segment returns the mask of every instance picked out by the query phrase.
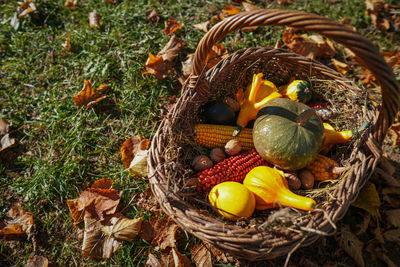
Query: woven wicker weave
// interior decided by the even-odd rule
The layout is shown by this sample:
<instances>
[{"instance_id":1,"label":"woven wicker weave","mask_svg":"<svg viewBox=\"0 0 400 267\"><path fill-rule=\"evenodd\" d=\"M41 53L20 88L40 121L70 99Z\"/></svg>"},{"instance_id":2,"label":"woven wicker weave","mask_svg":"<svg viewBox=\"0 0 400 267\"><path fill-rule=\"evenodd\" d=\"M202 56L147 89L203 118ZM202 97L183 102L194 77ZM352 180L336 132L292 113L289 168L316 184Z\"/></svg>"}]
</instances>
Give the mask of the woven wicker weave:
<instances>
[{"instance_id":1,"label":"woven wicker weave","mask_svg":"<svg viewBox=\"0 0 400 267\"><path fill-rule=\"evenodd\" d=\"M177 103L162 122L153 138L148 159L148 169L152 190L164 211L184 229L197 237L226 251L237 257L255 260L269 259L289 254L299 247L309 245L322 235L326 235L335 232L335 222L342 218L362 187L372 174L381 156L381 144L389 127L393 122L400 105L399 89L390 67L385 63L378 50L370 41L342 25L331 20L317 15L291 10L258 10L238 14L222 21L211 29L200 41L195 53L193 69L182 90L182 94ZM284 227L263 227L247 222L239 225L225 221L204 204L195 201L196 195L184 188L183 180L191 176L190 160L202 150L194 144L193 125L199 121L197 111L200 106L211 99L219 99L224 96L234 96L238 88L243 88L251 82L252 74L263 71L265 77L278 85L287 82L292 77L310 80L315 88L321 88L320 97L334 105L344 112L342 116L348 125L360 124L364 119L372 122L369 128L342 150L338 149L333 157L343 165L350 166L345 176L332 186L329 197L317 200L318 205L315 211L294 213L299 218ZM315 61L281 49L251 48L238 51L208 70L205 68L207 56L213 45L231 32L249 26L266 26L264 25L286 26L319 33L349 48L360 58L360 62L374 74L381 86L382 104L378 109L367 103L366 93L349 80L331 69Z\"/></svg>"}]
</instances>

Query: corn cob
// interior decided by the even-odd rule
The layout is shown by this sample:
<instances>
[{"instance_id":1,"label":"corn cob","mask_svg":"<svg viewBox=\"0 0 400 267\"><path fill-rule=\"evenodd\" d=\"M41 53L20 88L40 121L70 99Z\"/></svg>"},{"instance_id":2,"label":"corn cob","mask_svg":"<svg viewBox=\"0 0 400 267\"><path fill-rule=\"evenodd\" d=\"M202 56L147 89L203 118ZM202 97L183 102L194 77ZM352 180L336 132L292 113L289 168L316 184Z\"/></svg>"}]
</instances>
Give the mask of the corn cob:
<instances>
[{"instance_id":1,"label":"corn cob","mask_svg":"<svg viewBox=\"0 0 400 267\"><path fill-rule=\"evenodd\" d=\"M237 139L239 140L243 150L249 150L254 148L253 140L252 135L252 129L248 128L244 128L240 133L240 134L235 137L232 136L233 132L236 128L236 127L224 125L200 124L197 124L194 128L196 133L195 140L196 142L209 148L224 147L227 142L232 139Z\"/></svg>"},{"instance_id":2,"label":"corn cob","mask_svg":"<svg viewBox=\"0 0 400 267\"><path fill-rule=\"evenodd\" d=\"M337 179L339 174L342 169L343 168L339 168L339 166L337 162L332 159L327 157L320 154L319 154L315 160L305 168L309 170L313 173L315 180L319 181L323 181L328 180Z\"/></svg>"},{"instance_id":3,"label":"corn cob","mask_svg":"<svg viewBox=\"0 0 400 267\"><path fill-rule=\"evenodd\" d=\"M208 191L214 186L218 184L226 181L230 181L243 182L246 175L249 171L255 167L260 166L265 166L270 165L253 149L251 150L228 158L222 161L210 168L200 172L194 176L198 178L198 182L197 191Z\"/></svg>"}]
</instances>

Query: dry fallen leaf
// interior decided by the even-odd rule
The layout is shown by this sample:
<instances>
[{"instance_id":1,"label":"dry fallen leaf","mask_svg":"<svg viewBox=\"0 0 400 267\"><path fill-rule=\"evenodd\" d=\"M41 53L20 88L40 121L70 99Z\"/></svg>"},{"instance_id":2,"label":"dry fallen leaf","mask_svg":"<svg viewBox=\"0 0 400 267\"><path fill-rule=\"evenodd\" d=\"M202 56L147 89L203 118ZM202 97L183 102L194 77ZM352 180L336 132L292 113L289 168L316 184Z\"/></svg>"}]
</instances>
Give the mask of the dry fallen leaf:
<instances>
[{"instance_id":1,"label":"dry fallen leaf","mask_svg":"<svg viewBox=\"0 0 400 267\"><path fill-rule=\"evenodd\" d=\"M280 5L290 4L291 2L291 0L279 0L276 2Z\"/></svg>"},{"instance_id":2,"label":"dry fallen leaf","mask_svg":"<svg viewBox=\"0 0 400 267\"><path fill-rule=\"evenodd\" d=\"M100 221L95 219L87 212L85 212L84 217L84 231L82 245L82 255L87 257L94 258L110 258L114 252L118 250L122 246L122 241L117 240L112 237L104 235L104 233L100 230L103 226Z\"/></svg>"},{"instance_id":3,"label":"dry fallen leaf","mask_svg":"<svg viewBox=\"0 0 400 267\"><path fill-rule=\"evenodd\" d=\"M175 266L176 267L190 267L193 265L192 264L188 257L180 253L176 248L172 248L172 249L167 250L162 253L160 258L155 257L152 253L149 253L147 263L146 261L146 266L159 267L165 267L163 266L171 267Z\"/></svg>"},{"instance_id":4,"label":"dry fallen leaf","mask_svg":"<svg viewBox=\"0 0 400 267\"><path fill-rule=\"evenodd\" d=\"M147 20L150 21L157 23L158 23L160 19L160 15L153 9L153 11L152 9L147 17Z\"/></svg>"},{"instance_id":5,"label":"dry fallen leaf","mask_svg":"<svg viewBox=\"0 0 400 267\"><path fill-rule=\"evenodd\" d=\"M392 146L395 148L400 147L400 122L393 124L392 125L389 129L389 131L392 135Z\"/></svg>"},{"instance_id":6,"label":"dry fallen leaf","mask_svg":"<svg viewBox=\"0 0 400 267\"><path fill-rule=\"evenodd\" d=\"M300 35L295 34L296 30L292 28L286 28L283 33L283 41L286 46L293 52L313 59L317 57L331 58L335 55L336 51L333 44L330 40L326 39L320 35L315 34L311 35L304 34Z\"/></svg>"},{"instance_id":7,"label":"dry fallen leaf","mask_svg":"<svg viewBox=\"0 0 400 267\"><path fill-rule=\"evenodd\" d=\"M390 242L394 242L400 245L400 228L398 228L394 229L388 230L383 233L383 236L385 240Z\"/></svg>"},{"instance_id":8,"label":"dry fallen leaf","mask_svg":"<svg viewBox=\"0 0 400 267\"><path fill-rule=\"evenodd\" d=\"M111 225L102 227L102 231L106 236L115 238L116 239L125 241L130 242L137 236L140 231L142 223L142 218L132 219L127 218L122 216L115 216L110 219L110 221Z\"/></svg>"},{"instance_id":9,"label":"dry fallen leaf","mask_svg":"<svg viewBox=\"0 0 400 267\"><path fill-rule=\"evenodd\" d=\"M204 32L208 32L208 24L211 22L207 21L202 23L196 24L195 24L192 26L196 29L200 30Z\"/></svg>"},{"instance_id":10,"label":"dry fallen leaf","mask_svg":"<svg viewBox=\"0 0 400 267\"><path fill-rule=\"evenodd\" d=\"M65 41L62 45L67 52L70 52L70 46L71 48L70 41L70 37L67 37Z\"/></svg>"},{"instance_id":11,"label":"dry fallen leaf","mask_svg":"<svg viewBox=\"0 0 400 267\"><path fill-rule=\"evenodd\" d=\"M264 9L260 7L244 1L242 2L241 3L241 4L244 10L247 11L259 10Z\"/></svg>"},{"instance_id":12,"label":"dry fallen leaf","mask_svg":"<svg viewBox=\"0 0 400 267\"><path fill-rule=\"evenodd\" d=\"M177 36L173 35L169 41L163 49L155 56L153 54L149 54L149 58L147 60L145 64L146 72L142 72L142 74L151 74L155 75L159 80L168 76L168 72L173 68L173 61L178 55L183 46L187 44Z\"/></svg>"},{"instance_id":13,"label":"dry fallen leaf","mask_svg":"<svg viewBox=\"0 0 400 267\"><path fill-rule=\"evenodd\" d=\"M23 211L19 205L15 205L6 213L6 217L4 223L0 223L0 236L5 235L21 235L25 234L29 236L34 223L33 215L32 213Z\"/></svg>"},{"instance_id":14,"label":"dry fallen leaf","mask_svg":"<svg viewBox=\"0 0 400 267\"><path fill-rule=\"evenodd\" d=\"M22 2L18 9L18 18L22 18L31 13L37 10L32 0L28 0L23 2Z\"/></svg>"},{"instance_id":15,"label":"dry fallen leaf","mask_svg":"<svg viewBox=\"0 0 400 267\"><path fill-rule=\"evenodd\" d=\"M371 19L372 24L378 28L379 28L383 29L387 31L391 28L391 25L388 19L381 15L386 12L384 12L385 5L385 1L383 0L366 0L366 13Z\"/></svg>"},{"instance_id":16,"label":"dry fallen leaf","mask_svg":"<svg viewBox=\"0 0 400 267\"><path fill-rule=\"evenodd\" d=\"M222 13L226 16L231 16L239 13L240 11L241 10L233 6L229 5L228 5L224 7L223 6Z\"/></svg>"},{"instance_id":17,"label":"dry fallen leaf","mask_svg":"<svg viewBox=\"0 0 400 267\"><path fill-rule=\"evenodd\" d=\"M342 229L340 233L339 237L337 237L337 243L338 241L340 247L351 257L352 257L359 266L365 266L364 260L363 258L362 251L364 244L358 239L356 235L353 234L350 230L349 226L345 225Z\"/></svg>"},{"instance_id":18,"label":"dry fallen leaf","mask_svg":"<svg viewBox=\"0 0 400 267\"><path fill-rule=\"evenodd\" d=\"M104 220L106 216L110 216L115 213L121 198L122 193L114 189L106 189L112 181L108 179L102 179L96 182L89 188L88 188L81 193L78 199L67 200L67 204L69 208L73 218L75 225L81 222L83 218L84 213L86 217L86 213L90 215L96 220ZM93 186L97 186L101 185L101 187L94 187Z\"/></svg>"},{"instance_id":19,"label":"dry fallen leaf","mask_svg":"<svg viewBox=\"0 0 400 267\"><path fill-rule=\"evenodd\" d=\"M211 50L206 59L208 69L214 66L221 60L227 57L228 56L228 52L222 43L218 43L218 44L213 45Z\"/></svg>"},{"instance_id":20,"label":"dry fallen leaf","mask_svg":"<svg viewBox=\"0 0 400 267\"><path fill-rule=\"evenodd\" d=\"M400 227L400 209L391 209L393 210L389 210L385 211L387 221L393 226L396 227Z\"/></svg>"},{"instance_id":21,"label":"dry fallen leaf","mask_svg":"<svg viewBox=\"0 0 400 267\"><path fill-rule=\"evenodd\" d=\"M213 267L211 253L204 243L200 243L202 244L197 244L191 248L191 252L193 263L194 261L195 266L202 267Z\"/></svg>"},{"instance_id":22,"label":"dry fallen leaf","mask_svg":"<svg viewBox=\"0 0 400 267\"><path fill-rule=\"evenodd\" d=\"M349 68L349 65L334 58L332 58L331 61L333 65L339 73L344 74L342 75L346 74Z\"/></svg>"},{"instance_id":23,"label":"dry fallen leaf","mask_svg":"<svg viewBox=\"0 0 400 267\"><path fill-rule=\"evenodd\" d=\"M161 114L162 116L166 116L171 109L173 108L177 101L177 99L176 95L170 97L166 100L169 101L165 104L160 103L159 106L161 110Z\"/></svg>"},{"instance_id":24,"label":"dry fallen leaf","mask_svg":"<svg viewBox=\"0 0 400 267\"><path fill-rule=\"evenodd\" d=\"M34 255L34 256L29 258L25 266L23 267L48 267L49 263L47 258L42 256Z\"/></svg>"},{"instance_id":25,"label":"dry fallen leaf","mask_svg":"<svg viewBox=\"0 0 400 267\"><path fill-rule=\"evenodd\" d=\"M86 80L84 83L83 89L76 95L73 96L74 102L76 106L86 106L86 110L94 106L93 105L106 98L106 96L101 96L103 95L105 91L109 89L109 85L101 85L96 89L92 88L91 83L90 81Z\"/></svg>"},{"instance_id":26,"label":"dry fallen leaf","mask_svg":"<svg viewBox=\"0 0 400 267\"><path fill-rule=\"evenodd\" d=\"M369 213L373 216L380 217L379 210L380 204L380 200L379 195L374 184L370 182L367 182L362 189L361 189L357 198L352 204L354 206L363 209Z\"/></svg>"},{"instance_id":27,"label":"dry fallen leaf","mask_svg":"<svg viewBox=\"0 0 400 267\"><path fill-rule=\"evenodd\" d=\"M177 30L184 25L182 24L181 24L176 21L172 19L168 19L165 21L165 25L164 32L166 35L170 35L171 34Z\"/></svg>"},{"instance_id":28,"label":"dry fallen leaf","mask_svg":"<svg viewBox=\"0 0 400 267\"><path fill-rule=\"evenodd\" d=\"M74 10L76 6L78 0L66 0L65 5L66 8L67 6L70 10Z\"/></svg>"},{"instance_id":29,"label":"dry fallen leaf","mask_svg":"<svg viewBox=\"0 0 400 267\"><path fill-rule=\"evenodd\" d=\"M153 240L151 244L157 248L164 250L168 247L172 247L171 248L176 246L177 237L176 236L177 231L180 229L179 226L172 221L170 221L165 225L163 227L156 237Z\"/></svg>"},{"instance_id":30,"label":"dry fallen leaf","mask_svg":"<svg viewBox=\"0 0 400 267\"><path fill-rule=\"evenodd\" d=\"M100 13L99 15L95 9L94 11L89 13L88 16L89 20L89 24L90 28L98 28L100 25L100 20L101 18Z\"/></svg>"},{"instance_id":31,"label":"dry fallen leaf","mask_svg":"<svg viewBox=\"0 0 400 267\"><path fill-rule=\"evenodd\" d=\"M0 118L0 151L10 147L15 144L15 139L10 137L9 132L9 125L4 119Z\"/></svg>"},{"instance_id":32,"label":"dry fallen leaf","mask_svg":"<svg viewBox=\"0 0 400 267\"><path fill-rule=\"evenodd\" d=\"M129 168L130 165L135 156L139 151L143 150L147 150L150 143L150 139L144 138L140 136L135 136L128 138L122 145L120 149L120 150L122 157L122 162L125 168Z\"/></svg>"}]
</instances>

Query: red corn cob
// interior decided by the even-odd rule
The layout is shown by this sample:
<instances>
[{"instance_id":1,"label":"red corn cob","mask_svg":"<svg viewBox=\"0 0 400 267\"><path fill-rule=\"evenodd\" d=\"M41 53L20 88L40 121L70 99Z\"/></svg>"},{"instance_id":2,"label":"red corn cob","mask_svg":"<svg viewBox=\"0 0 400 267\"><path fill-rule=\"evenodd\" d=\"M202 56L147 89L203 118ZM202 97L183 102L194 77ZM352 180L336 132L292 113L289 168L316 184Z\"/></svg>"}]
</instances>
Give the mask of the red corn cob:
<instances>
[{"instance_id":1,"label":"red corn cob","mask_svg":"<svg viewBox=\"0 0 400 267\"><path fill-rule=\"evenodd\" d=\"M208 191L214 186L218 184L226 181L230 181L243 182L246 175L249 171L255 167L260 166L266 166L270 164L266 161L257 153L255 149L233 156L229 157L215 165L211 168L207 169L196 174L199 182L197 188L198 191Z\"/></svg>"}]
</instances>

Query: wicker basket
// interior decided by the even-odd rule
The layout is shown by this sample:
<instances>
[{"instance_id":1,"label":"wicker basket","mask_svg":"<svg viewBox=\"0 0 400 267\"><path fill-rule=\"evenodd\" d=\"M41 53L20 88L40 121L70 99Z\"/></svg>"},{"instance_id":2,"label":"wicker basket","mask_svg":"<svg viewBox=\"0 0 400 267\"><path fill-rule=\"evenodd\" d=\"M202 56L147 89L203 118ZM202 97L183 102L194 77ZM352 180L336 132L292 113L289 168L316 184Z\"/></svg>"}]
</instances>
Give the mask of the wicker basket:
<instances>
[{"instance_id":1,"label":"wicker basket","mask_svg":"<svg viewBox=\"0 0 400 267\"><path fill-rule=\"evenodd\" d=\"M239 258L254 260L270 259L284 255L289 255L299 247L309 245L323 235L332 234L336 229L335 222L342 218L362 187L372 174L382 153L381 146L388 128L392 123L400 106L399 89L390 67L385 63L378 50L370 41L340 24L321 16L293 10L259 10L237 14L222 21L213 27L200 41L196 50L192 72L182 89L182 94L175 106L162 121L152 141L148 161L148 169L152 190L164 211L185 230L199 238ZM224 96L234 96L237 89L251 83L252 74L262 72L265 78L279 85L285 83L292 77L309 80L318 91L317 95L337 108L342 117L337 120L335 127L358 124L365 120L371 121L369 128L349 144L332 152L332 157L348 168L338 181L327 186L327 195L316 196L317 208L310 212L296 212L289 224L265 224L261 227L259 222L266 221L274 211L261 212L253 219L236 223L225 221L206 205L206 197L198 195L183 186L183 180L194 174L189 165L192 159L202 152L202 148L195 145L193 127L199 120L197 111L201 105L213 99L219 99ZM381 85L382 104L378 109L368 103L366 92L358 87L351 81L329 68L315 61L281 49L251 48L238 51L208 70L205 66L208 54L214 44L229 33L244 27L265 25L288 26L303 30L317 32L351 49L359 58L361 63L374 74Z\"/></svg>"}]
</instances>

